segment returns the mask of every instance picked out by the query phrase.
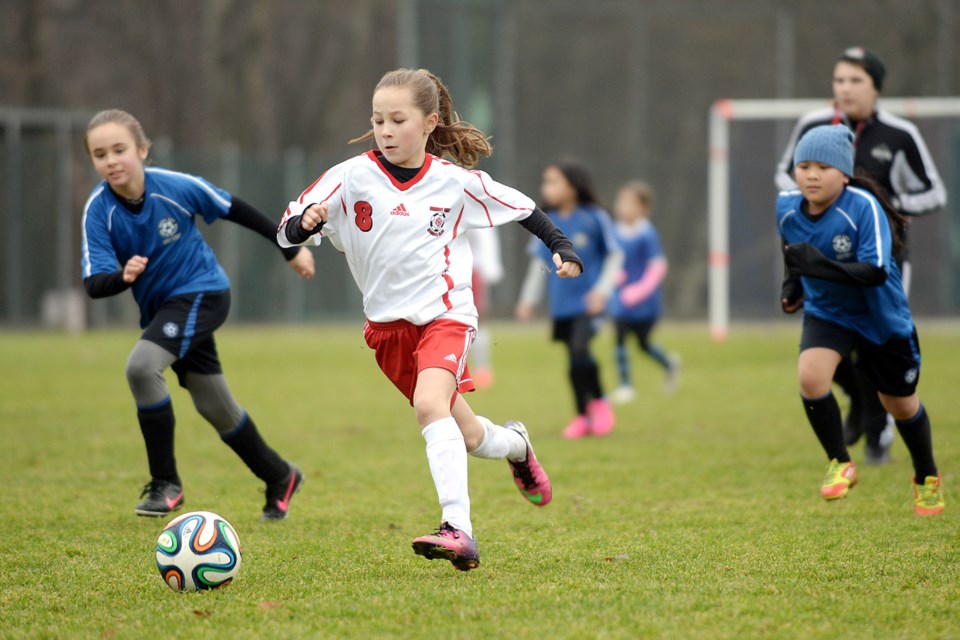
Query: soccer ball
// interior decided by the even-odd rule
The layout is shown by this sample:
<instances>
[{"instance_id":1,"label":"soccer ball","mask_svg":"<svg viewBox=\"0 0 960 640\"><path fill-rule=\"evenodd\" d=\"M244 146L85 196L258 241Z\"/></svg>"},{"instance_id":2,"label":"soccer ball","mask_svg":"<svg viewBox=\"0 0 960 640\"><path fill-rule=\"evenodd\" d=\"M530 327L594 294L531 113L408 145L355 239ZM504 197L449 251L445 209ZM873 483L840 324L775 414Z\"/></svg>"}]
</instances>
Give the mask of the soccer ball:
<instances>
[{"instance_id":1,"label":"soccer ball","mask_svg":"<svg viewBox=\"0 0 960 640\"><path fill-rule=\"evenodd\" d=\"M161 576L168 586L177 591L194 591L212 589L228 584L238 573L241 563L241 543L233 527L222 516L202 510L181 515L168 523L159 536L156 547L156 562Z\"/></svg>"}]
</instances>

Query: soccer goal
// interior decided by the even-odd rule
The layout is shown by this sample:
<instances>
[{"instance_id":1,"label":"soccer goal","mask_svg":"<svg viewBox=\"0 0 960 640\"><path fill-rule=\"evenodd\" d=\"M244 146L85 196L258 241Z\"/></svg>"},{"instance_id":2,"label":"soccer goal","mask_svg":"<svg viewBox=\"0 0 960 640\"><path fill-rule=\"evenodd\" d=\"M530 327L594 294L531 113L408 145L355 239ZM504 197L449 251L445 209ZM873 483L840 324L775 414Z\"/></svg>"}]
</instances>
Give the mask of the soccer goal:
<instances>
[{"instance_id":1,"label":"soccer goal","mask_svg":"<svg viewBox=\"0 0 960 640\"><path fill-rule=\"evenodd\" d=\"M711 336L716 340L724 340L728 335L731 318L731 266L735 265L745 288L754 287L758 292L739 296L743 303L733 309L738 317L750 318L763 317L753 308L763 305L772 308L782 273L775 268L780 255L774 256L776 231L773 222L774 177L776 165L797 119L807 113L830 106L832 101L821 99L789 99L741 100L721 99L712 104L709 117L708 210L708 317ZM954 188L960 181L955 177L960 153L960 97L892 97L879 100L879 108L914 121L921 130L954 204L960 197ZM950 217L944 214L935 224L942 228L925 232L945 240L950 236ZM945 291L956 287L951 281L936 286ZM739 240L731 250L731 226Z\"/></svg>"}]
</instances>

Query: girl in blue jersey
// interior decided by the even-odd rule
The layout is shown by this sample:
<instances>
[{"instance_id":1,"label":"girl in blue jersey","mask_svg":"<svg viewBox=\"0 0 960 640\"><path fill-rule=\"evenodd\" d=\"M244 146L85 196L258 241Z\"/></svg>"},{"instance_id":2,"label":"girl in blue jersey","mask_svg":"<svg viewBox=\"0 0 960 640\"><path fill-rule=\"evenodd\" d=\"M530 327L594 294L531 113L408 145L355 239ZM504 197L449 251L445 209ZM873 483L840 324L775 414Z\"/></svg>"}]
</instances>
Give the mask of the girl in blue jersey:
<instances>
[{"instance_id":1,"label":"girl in blue jersey","mask_svg":"<svg viewBox=\"0 0 960 640\"><path fill-rule=\"evenodd\" d=\"M678 356L668 354L658 345L651 342L649 336L662 313L663 305L662 283L667 271L667 260L663 253L658 234L649 218L653 197L652 189L645 182L631 181L620 188L614 205L617 239L624 253L624 267L618 277L617 288L611 302L611 314L615 321L616 337L616 356L621 383L611 396L615 402L630 402L636 395L631 383L629 355L626 340L631 333L635 335L642 350L666 372L665 390L670 393L677 387L680 363Z\"/></svg>"},{"instance_id":2,"label":"girl in blue jersey","mask_svg":"<svg viewBox=\"0 0 960 640\"><path fill-rule=\"evenodd\" d=\"M590 349L590 342L596 333L623 262L623 254L617 243L612 223L607 212L600 207L591 178L584 168L573 162L558 162L545 168L541 188L545 209L550 219L571 241L585 266L580 278L568 280L550 277L548 291L550 313L553 320L553 339L564 343L568 350L570 379L577 413L563 431L564 437L571 439L608 434L614 426L614 413L602 390L598 365ZM541 248L540 243L531 242L528 251L532 258L516 310L518 319L527 320L533 317L535 306L539 301L552 260L548 250Z\"/></svg>"},{"instance_id":3,"label":"girl in blue jersey","mask_svg":"<svg viewBox=\"0 0 960 640\"><path fill-rule=\"evenodd\" d=\"M214 426L222 438L266 485L265 521L285 519L291 498L302 482L302 473L265 443L253 421L233 397L223 375L213 333L226 320L230 304L229 280L197 228L198 216L209 224L222 218L254 230L273 244L277 228L268 218L248 204L198 177L144 166L150 145L138 120L120 109L98 112L86 128L85 145L97 172L103 179L85 203L82 225L82 270L85 289L92 298L100 298L131 290L140 309L143 334L130 353L125 369L146 447L151 479L144 488L135 512L143 516L163 516L182 507L185 500L174 454L174 413L163 373L170 366L177 374L180 385L188 390L199 413ZM305 247L283 251L292 269L307 279L315 272L312 254Z\"/></svg>"},{"instance_id":4,"label":"girl in blue jersey","mask_svg":"<svg viewBox=\"0 0 960 640\"><path fill-rule=\"evenodd\" d=\"M804 410L830 462L820 492L825 500L844 498L857 481L857 471L844 443L840 410L830 388L838 364L856 348L860 356L857 364L878 390L881 403L894 419L914 464L914 511L919 515L939 514L945 509L941 479L933 457L930 420L916 393L920 370L920 353L917 335L894 257L902 234L903 219L882 199L871 181L853 177L853 134L843 125L824 125L813 128L800 139L794 154L794 175L799 189L781 193L777 201L777 221L782 240L786 271L781 301L784 311L792 313L803 307L804 313L798 372Z\"/></svg>"}]
</instances>

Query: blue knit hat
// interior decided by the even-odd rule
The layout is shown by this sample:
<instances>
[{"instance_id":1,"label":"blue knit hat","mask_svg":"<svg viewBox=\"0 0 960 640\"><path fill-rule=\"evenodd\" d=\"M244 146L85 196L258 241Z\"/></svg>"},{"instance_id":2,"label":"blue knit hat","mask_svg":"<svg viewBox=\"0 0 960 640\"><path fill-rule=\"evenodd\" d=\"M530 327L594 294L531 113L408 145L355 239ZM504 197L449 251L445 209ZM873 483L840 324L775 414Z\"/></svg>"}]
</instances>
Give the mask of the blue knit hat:
<instances>
[{"instance_id":1,"label":"blue knit hat","mask_svg":"<svg viewBox=\"0 0 960 640\"><path fill-rule=\"evenodd\" d=\"M849 177L853 177L854 167L853 134L848 127L841 125L822 125L813 128L806 132L800 139L795 148L793 162L794 166L802 162L809 161L825 164L836 168Z\"/></svg>"}]
</instances>

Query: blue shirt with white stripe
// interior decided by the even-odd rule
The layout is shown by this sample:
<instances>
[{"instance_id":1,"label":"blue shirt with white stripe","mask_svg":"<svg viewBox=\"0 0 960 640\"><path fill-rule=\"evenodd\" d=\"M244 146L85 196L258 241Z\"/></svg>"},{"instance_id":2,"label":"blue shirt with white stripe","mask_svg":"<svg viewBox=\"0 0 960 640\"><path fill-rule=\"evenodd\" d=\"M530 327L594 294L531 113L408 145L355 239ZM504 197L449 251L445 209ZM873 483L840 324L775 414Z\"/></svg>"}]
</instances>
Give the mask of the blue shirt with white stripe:
<instances>
[{"instance_id":1,"label":"blue shirt with white stripe","mask_svg":"<svg viewBox=\"0 0 960 640\"><path fill-rule=\"evenodd\" d=\"M552 210L546 212L551 221L570 239L574 249L583 262L584 267L581 275L576 278L566 278L548 277L548 293L551 318L560 319L569 318L586 313L586 295L599 279L607 254L618 249L615 230L609 214L598 206L580 205L568 217ZM527 246L530 257L539 258L551 269L555 268L550 250L535 236Z\"/></svg>"},{"instance_id":2,"label":"blue shirt with white stripe","mask_svg":"<svg viewBox=\"0 0 960 640\"><path fill-rule=\"evenodd\" d=\"M780 234L787 244L806 242L814 246L830 260L849 263L866 262L885 269L888 276L884 284L874 287L861 287L841 284L814 277L802 277L804 296L804 312L821 319L837 324L857 333L874 344L883 344L893 338L908 338L913 330L913 320L903 288L900 272L892 257L891 231L888 220L876 198L868 191L848 185L835 203L823 214L815 216L806 215L803 195L798 190L782 192L777 199L777 221Z\"/></svg>"},{"instance_id":3,"label":"blue shirt with white stripe","mask_svg":"<svg viewBox=\"0 0 960 640\"><path fill-rule=\"evenodd\" d=\"M104 180L94 189L85 206L82 224L82 277L86 278L94 274L114 272L136 254L148 258L146 269L132 285L132 292L141 312L141 327L147 326L163 303L173 297L186 294L227 290L231 284L196 225L198 215L210 224L228 214L233 196L199 177L156 168L145 168L145 196L142 210L138 214L128 210Z\"/></svg>"}]
</instances>

